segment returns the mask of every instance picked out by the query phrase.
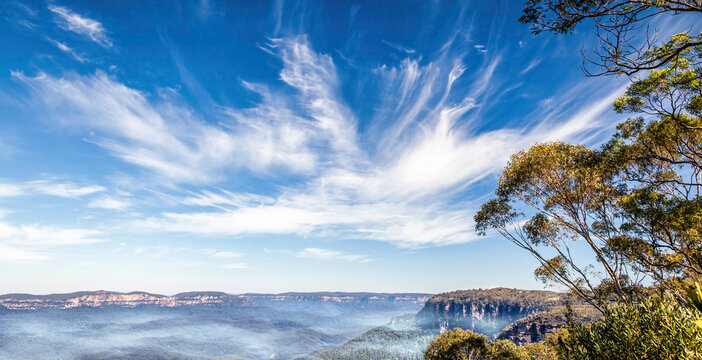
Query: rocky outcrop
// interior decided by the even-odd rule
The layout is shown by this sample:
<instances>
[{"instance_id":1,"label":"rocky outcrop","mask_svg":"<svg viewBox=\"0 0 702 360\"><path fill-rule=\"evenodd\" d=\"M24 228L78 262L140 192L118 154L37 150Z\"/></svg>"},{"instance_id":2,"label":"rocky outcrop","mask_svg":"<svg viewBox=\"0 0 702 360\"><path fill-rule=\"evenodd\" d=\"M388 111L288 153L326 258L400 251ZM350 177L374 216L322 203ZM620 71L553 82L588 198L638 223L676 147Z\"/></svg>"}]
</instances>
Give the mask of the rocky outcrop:
<instances>
[{"instance_id":1,"label":"rocky outcrop","mask_svg":"<svg viewBox=\"0 0 702 360\"><path fill-rule=\"evenodd\" d=\"M480 289L451 292L437 295L428 300L424 307L417 315L417 320L422 327L437 330L441 332L455 328L466 329L492 337L496 335L507 325L533 314L547 310L564 302L564 295L556 292L496 288L484 290Z\"/></svg>"},{"instance_id":2,"label":"rocky outcrop","mask_svg":"<svg viewBox=\"0 0 702 360\"><path fill-rule=\"evenodd\" d=\"M558 320L541 314L562 314L567 295L559 292L496 288L492 289L465 290L439 294L430 298L420 312L414 316L410 314L394 318L386 325L372 329L344 344L336 347L317 351L298 360L383 360L387 359L404 360L421 360L428 343L443 331L455 328L468 329L494 338L499 333L498 338L511 340L518 344L524 344L544 337L548 333L560 327ZM588 321L583 305L573 305L576 316L584 322Z\"/></svg>"},{"instance_id":3,"label":"rocky outcrop","mask_svg":"<svg viewBox=\"0 0 702 360\"><path fill-rule=\"evenodd\" d=\"M506 339L511 341L518 345L523 345L545 340L547 334L551 333L567 325L568 319L574 323L589 323L598 320L602 315L592 307L585 305L576 305L571 308L572 310L570 317L566 315L566 306L559 306L546 311L534 314L519 320L507 326L498 334L497 339Z\"/></svg>"},{"instance_id":4,"label":"rocky outcrop","mask_svg":"<svg viewBox=\"0 0 702 360\"><path fill-rule=\"evenodd\" d=\"M150 306L169 307L204 305L228 305L251 306L256 305L247 298L216 292L199 292L183 293L172 296L167 296L142 292L123 293L106 291L95 291L93 292L83 292L64 294L41 295L17 294L9 294L0 296L0 308L8 310L68 309L87 307L115 306L124 307Z\"/></svg>"}]
</instances>

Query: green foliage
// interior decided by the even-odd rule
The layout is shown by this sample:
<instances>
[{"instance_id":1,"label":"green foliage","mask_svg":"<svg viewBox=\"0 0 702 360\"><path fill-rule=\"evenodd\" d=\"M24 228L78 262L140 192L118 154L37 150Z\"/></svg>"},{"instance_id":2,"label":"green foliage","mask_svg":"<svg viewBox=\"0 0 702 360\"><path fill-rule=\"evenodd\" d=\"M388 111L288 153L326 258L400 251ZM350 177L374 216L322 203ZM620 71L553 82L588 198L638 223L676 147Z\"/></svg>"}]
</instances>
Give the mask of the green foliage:
<instances>
[{"instance_id":1,"label":"green foliage","mask_svg":"<svg viewBox=\"0 0 702 360\"><path fill-rule=\"evenodd\" d=\"M694 284L696 285L690 287L687 292L689 305L697 309L698 310L702 311L702 286L698 283Z\"/></svg>"},{"instance_id":2,"label":"green foliage","mask_svg":"<svg viewBox=\"0 0 702 360\"><path fill-rule=\"evenodd\" d=\"M621 113L633 113L637 115L619 125L611 141L600 149L562 143L539 144L513 155L499 181L496 198L488 201L475 216L476 230L483 235L493 229L528 252L540 262L534 276L546 283L556 283L568 287L573 293L601 310L610 302L635 302L647 294L639 282L645 274L659 285L682 295L680 284L702 278L702 34L679 33L662 44L651 38L646 39L644 48L632 48L630 42L634 34L626 34L633 28L646 22L652 16L666 14L673 16L682 12L702 14L702 5L697 1L616 0L612 1L532 0L526 2L521 22L531 24L534 32L549 31L567 34L584 20L593 19L602 46L599 65L604 66L604 73L629 75L632 82L625 95L614 102L614 109ZM585 241L599 264L590 264L572 256L570 249L575 241ZM642 70L650 70L645 77L639 78L632 76ZM529 218L523 211L524 205L536 213Z\"/></svg>"},{"instance_id":3,"label":"green foliage","mask_svg":"<svg viewBox=\"0 0 702 360\"><path fill-rule=\"evenodd\" d=\"M547 340L540 342L532 343L520 346L516 349L521 359L526 360L554 360L558 359L558 354L557 350L556 343L553 339L552 334L547 334Z\"/></svg>"},{"instance_id":4,"label":"green foliage","mask_svg":"<svg viewBox=\"0 0 702 360\"><path fill-rule=\"evenodd\" d=\"M487 359L491 352L490 345L488 339L485 335L476 334L468 330L456 329L444 332L429 343L425 355L425 360L478 360Z\"/></svg>"},{"instance_id":5,"label":"green foliage","mask_svg":"<svg viewBox=\"0 0 702 360\"><path fill-rule=\"evenodd\" d=\"M561 336L559 346L562 359L583 360L615 359L619 360L658 359L702 359L702 328L697 327L693 321L701 316L698 310L681 305L671 294L653 297L638 304L621 304L608 310L600 321L587 325L570 328L565 336Z\"/></svg>"},{"instance_id":6,"label":"green foliage","mask_svg":"<svg viewBox=\"0 0 702 360\"><path fill-rule=\"evenodd\" d=\"M555 338L549 337L547 341L521 346L517 346L509 340L497 340L491 343L484 335L476 334L468 330L456 329L442 333L430 343L425 354L424 360L553 360L557 359L557 350Z\"/></svg>"},{"instance_id":7,"label":"green foliage","mask_svg":"<svg viewBox=\"0 0 702 360\"><path fill-rule=\"evenodd\" d=\"M642 113L648 116L631 118L619 125L617 133L602 151L608 162L617 168L620 184L628 186L628 191L617 199L621 210L621 236L612 242L612 248L632 260L659 282L664 283L672 276L695 279L702 276L702 201L700 190L702 183L702 45L698 42L700 37L692 37L687 33L673 35L669 42L651 51L665 53L675 49L680 49L668 65L652 70L646 78L634 78L625 95L617 100L614 105L616 111L624 113Z\"/></svg>"},{"instance_id":8,"label":"green foliage","mask_svg":"<svg viewBox=\"0 0 702 360\"><path fill-rule=\"evenodd\" d=\"M486 305L490 305L501 308L513 307L515 306L525 308L541 308L546 309L555 306L561 305L567 298L564 294L552 291L532 290L525 290L506 288L493 288L491 289L483 289L461 290L442 293L432 296L426 303L425 308L435 303L446 304L473 304L477 306Z\"/></svg>"},{"instance_id":9,"label":"green foliage","mask_svg":"<svg viewBox=\"0 0 702 360\"><path fill-rule=\"evenodd\" d=\"M540 267L535 270L536 277L547 283L557 283L566 286L581 299L598 308L610 300L628 301L636 297L637 282L630 279L632 268L627 258L611 250L611 242L619 236L616 219L620 211L617 199L624 194L616 182L616 173L600 152L581 146L555 142L536 145L529 149L514 154L499 180L496 192L497 197L484 205L475 217L477 231L484 233L489 229L495 229L503 236L530 253L539 261ZM575 241L583 241L592 251L604 272L602 276L594 273L594 269L586 262L574 258L570 248ZM515 207L526 205L537 211L530 219L518 212Z\"/></svg>"}]
</instances>

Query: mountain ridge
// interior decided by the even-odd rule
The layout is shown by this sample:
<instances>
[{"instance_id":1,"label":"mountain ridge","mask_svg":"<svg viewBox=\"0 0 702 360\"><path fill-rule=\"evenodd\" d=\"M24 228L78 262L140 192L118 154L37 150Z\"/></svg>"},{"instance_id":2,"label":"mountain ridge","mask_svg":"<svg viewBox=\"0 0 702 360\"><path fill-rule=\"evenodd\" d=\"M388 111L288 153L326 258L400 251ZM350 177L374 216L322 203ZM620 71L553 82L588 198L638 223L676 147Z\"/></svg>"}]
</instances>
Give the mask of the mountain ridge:
<instances>
[{"instance_id":1,"label":"mountain ridge","mask_svg":"<svg viewBox=\"0 0 702 360\"><path fill-rule=\"evenodd\" d=\"M248 293L244 294L232 294L216 291L199 291L183 292L172 295L155 294L142 291L123 292L102 290L95 291L84 291L38 295L22 293L12 293L0 295L0 309L11 310L35 310L44 308L53 309L68 309L84 307L120 306L127 307L144 306L148 305L166 307L205 305L224 305L257 306L255 300L265 303L284 301L311 301L345 303L358 302L382 302L393 301L423 303L430 298L433 294L419 293L383 293L361 292L289 292L277 294Z\"/></svg>"}]
</instances>

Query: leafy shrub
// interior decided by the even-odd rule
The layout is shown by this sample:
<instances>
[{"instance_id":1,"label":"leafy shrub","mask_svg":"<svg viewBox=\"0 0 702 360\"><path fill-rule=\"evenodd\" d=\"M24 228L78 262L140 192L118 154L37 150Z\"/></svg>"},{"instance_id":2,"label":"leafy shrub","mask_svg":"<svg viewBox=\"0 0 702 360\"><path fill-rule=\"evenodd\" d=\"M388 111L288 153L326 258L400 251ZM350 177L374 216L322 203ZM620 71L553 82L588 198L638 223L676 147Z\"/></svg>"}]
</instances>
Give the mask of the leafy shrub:
<instances>
[{"instance_id":1,"label":"leafy shrub","mask_svg":"<svg viewBox=\"0 0 702 360\"><path fill-rule=\"evenodd\" d=\"M455 329L441 334L430 343L425 354L425 360L556 360L556 342L553 337L548 337L546 341L517 347L513 342L506 340L497 340L491 344L486 336L474 333L469 330Z\"/></svg>"},{"instance_id":2,"label":"leafy shrub","mask_svg":"<svg viewBox=\"0 0 702 360\"><path fill-rule=\"evenodd\" d=\"M670 294L650 298L638 304L623 304L610 308L600 320L592 324L570 328L567 335L561 337L559 347L561 358L577 360L592 360L689 359L702 359L702 329L695 325L695 320L702 318L699 310L681 305Z\"/></svg>"},{"instance_id":3,"label":"leafy shrub","mask_svg":"<svg viewBox=\"0 0 702 360\"><path fill-rule=\"evenodd\" d=\"M469 330L463 330L458 328L443 333L434 339L428 346L425 356L425 360L479 360L488 359L489 351L489 342L487 336L474 333Z\"/></svg>"}]
</instances>

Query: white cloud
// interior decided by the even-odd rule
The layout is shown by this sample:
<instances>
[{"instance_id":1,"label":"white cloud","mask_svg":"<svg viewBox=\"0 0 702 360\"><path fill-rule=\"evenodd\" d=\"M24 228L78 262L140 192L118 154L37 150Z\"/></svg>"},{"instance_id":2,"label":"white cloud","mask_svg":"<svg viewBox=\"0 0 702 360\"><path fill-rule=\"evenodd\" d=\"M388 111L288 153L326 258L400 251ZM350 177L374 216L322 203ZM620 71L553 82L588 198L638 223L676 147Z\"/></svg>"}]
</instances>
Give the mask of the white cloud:
<instances>
[{"instance_id":1,"label":"white cloud","mask_svg":"<svg viewBox=\"0 0 702 360\"><path fill-rule=\"evenodd\" d=\"M192 206L214 207L227 206L233 207L252 206L259 204L272 203L275 199L270 197L257 194L245 193L241 194L219 189L220 191L216 192L205 190L198 194L195 194L191 197L187 197L180 200L181 204Z\"/></svg>"},{"instance_id":2,"label":"white cloud","mask_svg":"<svg viewBox=\"0 0 702 360\"><path fill-rule=\"evenodd\" d=\"M409 48L397 43L391 42L386 40L382 40L383 43L398 51L408 54L414 54L417 52L413 49Z\"/></svg>"},{"instance_id":3,"label":"white cloud","mask_svg":"<svg viewBox=\"0 0 702 360\"><path fill-rule=\"evenodd\" d=\"M405 60L396 68L381 67L375 71L385 82L384 95L387 101L380 104L374 123L386 124L372 129L367 135L382 144L374 157L358 149L354 130L345 138L330 135L329 149L348 161L325 163L304 185L282 188L278 195L259 199L249 194L237 194L225 191L203 191L200 195L186 198L181 202L219 209L216 211L170 212L137 221L135 227L149 231L170 231L214 235L268 234L294 234L300 236L332 236L342 239L368 239L389 242L405 249L462 243L476 239L472 219L476 205L465 199L459 203L454 199L471 185L488 176L495 176L506 164L511 154L539 142L555 140L588 141L608 126L606 113L612 100L623 88L610 89L606 95L589 104L578 103L573 93L564 93L558 108L541 108L532 114L525 114L521 128L508 128L476 133L468 126L486 98L495 101L496 85L494 79L501 56L496 55L485 59L484 64L464 79L467 68L459 61L436 62L421 66L415 61ZM330 57L312 53L306 42L295 42L292 46L281 40L275 43L293 54L286 57L283 80L300 90L302 104L318 102L329 105L329 113L313 106L305 108L312 114L322 114L338 128L356 126L353 118L347 119L347 108L333 96L338 83ZM448 101L457 80L470 81L469 94L456 104ZM573 92L584 94L583 88L573 88Z\"/></svg>"},{"instance_id":4,"label":"white cloud","mask_svg":"<svg viewBox=\"0 0 702 360\"><path fill-rule=\"evenodd\" d=\"M19 263L32 262L51 259L51 257L43 253L32 250L28 250L14 247L10 247L0 244L0 262Z\"/></svg>"},{"instance_id":5,"label":"white cloud","mask_svg":"<svg viewBox=\"0 0 702 360\"><path fill-rule=\"evenodd\" d=\"M539 57L535 57L527 64L525 68L520 71L520 74L525 74L540 64L543 60L543 58Z\"/></svg>"},{"instance_id":6,"label":"white cloud","mask_svg":"<svg viewBox=\"0 0 702 360\"><path fill-rule=\"evenodd\" d=\"M513 153L539 142L554 140L589 141L610 124L605 116L611 101L622 89L597 88L608 94L589 104L582 104L583 88L574 88L555 99L558 106L538 107L532 114L524 114L519 126L480 132L481 111L500 99L500 54L488 54L481 65L470 69L458 59L443 57L431 63L405 59L397 66L383 66L374 70L384 96L363 136L364 144L377 144L366 148L361 145L356 115L338 95L341 85L331 56L314 52L305 38L273 39L266 49L283 61L280 79L296 91L293 95L243 81L244 86L261 96L260 104L246 109L222 109L225 120L216 126L198 119L191 110L171 101L156 102L100 72L92 76L56 78L43 74L31 78L15 72L14 76L36 92L43 103L63 114L62 123L100 133L94 142L126 161L158 173L171 181L210 182L231 170L252 172L266 180L293 173L304 179L291 186L283 184L266 194L239 193L223 189L194 191L176 200L181 205L203 207L194 211L173 210L134 221L131 225L140 231L177 232L207 235L284 234L384 241L406 249L462 243L476 239L472 219L476 205L465 199L465 190L483 178L497 175ZM304 256L358 256L309 247Z\"/></svg>"},{"instance_id":7,"label":"white cloud","mask_svg":"<svg viewBox=\"0 0 702 360\"><path fill-rule=\"evenodd\" d=\"M104 191L104 187L96 185L82 185L64 182L59 182L51 180L36 180L23 183L0 183L0 197L14 197L35 194L39 194L70 198L76 198Z\"/></svg>"},{"instance_id":8,"label":"white cloud","mask_svg":"<svg viewBox=\"0 0 702 360\"><path fill-rule=\"evenodd\" d=\"M49 41L62 51L70 55L76 60L80 62L84 62L88 60L79 55L70 47L66 44L53 39L48 39Z\"/></svg>"},{"instance_id":9,"label":"white cloud","mask_svg":"<svg viewBox=\"0 0 702 360\"><path fill-rule=\"evenodd\" d=\"M340 157L341 161L353 161L359 154L357 139L357 125L355 117L349 108L337 98L339 81L332 58L328 55L315 53L311 48L305 37L283 40L273 40L281 46L282 59L285 65L280 74L281 79L298 90L300 95L299 101L306 109L308 114L316 121L315 126L320 129L327 139L330 146Z\"/></svg>"},{"instance_id":10,"label":"white cloud","mask_svg":"<svg viewBox=\"0 0 702 360\"><path fill-rule=\"evenodd\" d=\"M52 226L35 224L15 225L5 221L0 221L0 241L11 244L26 246L58 246L87 244L99 242L104 240L99 238L100 232L94 230L63 228Z\"/></svg>"},{"instance_id":11,"label":"white cloud","mask_svg":"<svg viewBox=\"0 0 702 360\"><path fill-rule=\"evenodd\" d=\"M45 180L37 180L29 182L25 185L25 188L32 192L61 197L74 198L89 195L100 192L105 191L104 187L97 185L79 185L71 183L64 183Z\"/></svg>"},{"instance_id":12,"label":"white cloud","mask_svg":"<svg viewBox=\"0 0 702 360\"><path fill-rule=\"evenodd\" d=\"M219 251L211 254L212 256L222 258L233 258L240 257L243 255L241 254L236 252L226 251Z\"/></svg>"},{"instance_id":13,"label":"white cloud","mask_svg":"<svg viewBox=\"0 0 702 360\"><path fill-rule=\"evenodd\" d=\"M329 261L363 262L361 263L373 261L365 255L350 254L337 251L333 250L318 248L307 248L295 254L297 257L304 258L316 259Z\"/></svg>"},{"instance_id":14,"label":"white cloud","mask_svg":"<svg viewBox=\"0 0 702 360\"><path fill-rule=\"evenodd\" d=\"M122 199L118 199L108 196L104 196L99 198L91 200L87 206L91 208L96 208L112 210L122 210L126 209L130 207L130 201Z\"/></svg>"},{"instance_id":15,"label":"white cloud","mask_svg":"<svg viewBox=\"0 0 702 360\"><path fill-rule=\"evenodd\" d=\"M222 268L229 269L244 269L248 268L247 264L243 263L229 263L231 264L226 264L222 266Z\"/></svg>"},{"instance_id":16,"label":"white cloud","mask_svg":"<svg viewBox=\"0 0 702 360\"><path fill-rule=\"evenodd\" d=\"M195 117L192 110L168 102L153 104L140 92L122 85L101 72L91 76L75 76L68 78L55 78L43 73L31 78L15 71L14 76L34 91L38 100L55 111L56 119L66 126L76 126L102 134L93 141L123 160L151 170L172 181L181 182L209 182L218 179L229 170L246 168L259 172L267 172L270 168L304 173L314 170L316 156L308 146L309 137L306 129L311 126L309 122L294 116L262 88L258 88L269 101L256 108L239 111L225 109L223 115L231 119L231 123L209 124Z\"/></svg>"},{"instance_id":17,"label":"white cloud","mask_svg":"<svg viewBox=\"0 0 702 360\"><path fill-rule=\"evenodd\" d=\"M112 46L112 41L106 34L106 30L100 22L89 18L84 17L76 13L65 7L53 5L49 5L48 7L50 11L57 15L57 23L62 29L83 35L102 46L108 48Z\"/></svg>"},{"instance_id":18,"label":"white cloud","mask_svg":"<svg viewBox=\"0 0 702 360\"><path fill-rule=\"evenodd\" d=\"M25 191L24 187L19 185L15 184L0 183L0 197L15 197L23 195Z\"/></svg>"}]
</instances>

